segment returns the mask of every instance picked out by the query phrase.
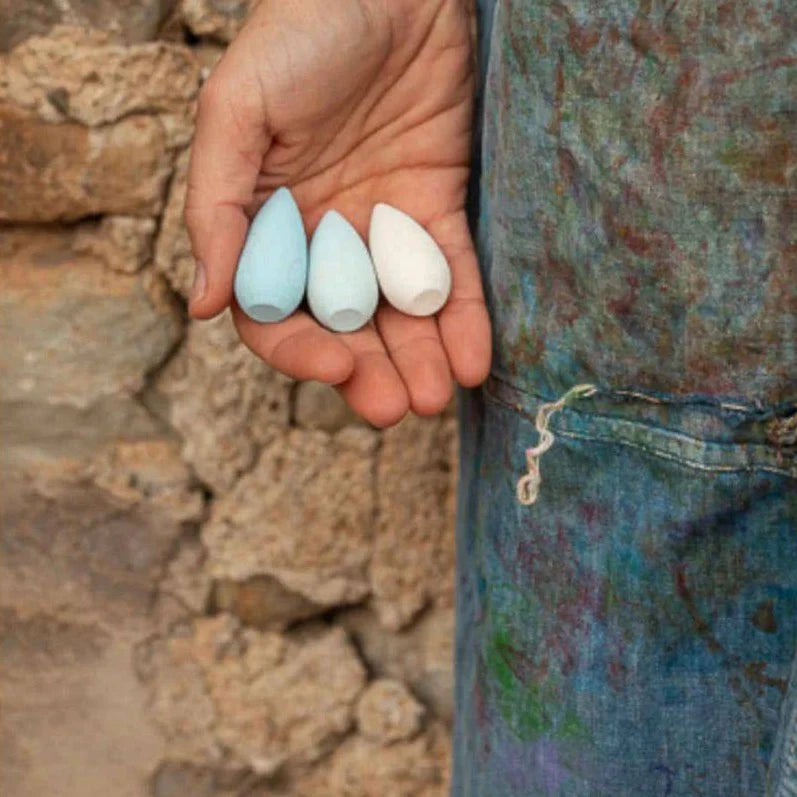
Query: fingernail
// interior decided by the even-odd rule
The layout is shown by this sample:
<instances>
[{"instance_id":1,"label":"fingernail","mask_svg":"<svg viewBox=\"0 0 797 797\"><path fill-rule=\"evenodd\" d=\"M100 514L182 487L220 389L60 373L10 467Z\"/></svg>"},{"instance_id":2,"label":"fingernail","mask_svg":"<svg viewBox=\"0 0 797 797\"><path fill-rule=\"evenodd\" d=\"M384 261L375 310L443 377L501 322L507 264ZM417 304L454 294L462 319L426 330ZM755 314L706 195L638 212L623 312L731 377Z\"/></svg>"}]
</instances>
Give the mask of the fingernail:
<instances>
[{"instance_id":1,"label":"fingernail","mask_svg":"<svg viewBox=\"0 0 797 797\"><path fill-rule=\"evenodd\" d=\"M190 293L189 304L193 304L204 297L207 287L207 278L205 266L202 262L197 262L195 270L194 278Z\"/></svg>"}]
</instances>

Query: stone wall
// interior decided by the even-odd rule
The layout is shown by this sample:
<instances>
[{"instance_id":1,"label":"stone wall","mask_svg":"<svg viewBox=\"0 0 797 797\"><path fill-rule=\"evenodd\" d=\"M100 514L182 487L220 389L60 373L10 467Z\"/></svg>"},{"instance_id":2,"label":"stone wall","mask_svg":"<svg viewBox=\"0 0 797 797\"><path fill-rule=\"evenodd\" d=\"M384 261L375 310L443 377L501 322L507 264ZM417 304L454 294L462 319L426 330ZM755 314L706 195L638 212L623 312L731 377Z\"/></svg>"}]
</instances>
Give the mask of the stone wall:
<instances>
[{"instance_id":1,"label":"stone wall","mask_svg":"<svg viewBox=\"0 0 797 797\"><path fill-rule=\"evenodd\" d=\"M354 418L333 390L314 384L294 384L266 367L238 342L228 316L200 323L186 321L185 297L193 266L181 216L194 103L200 83L247 12L241 0L71 0L0 0L0 322L2 354L2 547L0 586L2 726L0 792L8 797L134 797L263 797L271 795L410 797L446 795L451 714L454 422L450 414L431 420L410 419L381 434Z\"/></svg>"}]
</instances>

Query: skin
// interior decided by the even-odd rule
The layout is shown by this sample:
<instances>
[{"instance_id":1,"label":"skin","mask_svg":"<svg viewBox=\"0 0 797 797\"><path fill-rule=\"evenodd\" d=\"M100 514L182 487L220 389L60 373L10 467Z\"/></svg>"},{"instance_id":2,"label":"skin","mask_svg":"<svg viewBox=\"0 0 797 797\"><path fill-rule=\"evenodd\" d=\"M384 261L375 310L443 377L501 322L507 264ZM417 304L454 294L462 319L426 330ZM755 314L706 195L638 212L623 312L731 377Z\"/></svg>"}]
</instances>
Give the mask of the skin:
<instances>
[{"instance_id":1,"label":"skin","mask_svg":"<svg viewBox=\"0 0 797 797\"><path fill-rule=\"evenodd\" d=\"M354 410L377 427L397 423L411 409L420 416L439 413L452 397L452 378L464 386L477 386L488 374L491 348L489 321L464 208L469 168L474 77L473 42L474 21L466 0L335 0L263 0L210 76L201 93L191 161L185 216L198 266L188 312L195 318L211 318L230 305L241 340L271 366L298 380L317 380L335 385ZM310 233L328 208L338 209L366 239L372 205L381 200L410 214L426 227L444 251L452 269L453 285L450 300L436 317L413 318L382 304L371 324L353 334L332 334L302 311L277 324L257 324L246 317L235 304L232 294L234 272L251 216L278 186L291 187Z\"/></svg>"}]
</instances>

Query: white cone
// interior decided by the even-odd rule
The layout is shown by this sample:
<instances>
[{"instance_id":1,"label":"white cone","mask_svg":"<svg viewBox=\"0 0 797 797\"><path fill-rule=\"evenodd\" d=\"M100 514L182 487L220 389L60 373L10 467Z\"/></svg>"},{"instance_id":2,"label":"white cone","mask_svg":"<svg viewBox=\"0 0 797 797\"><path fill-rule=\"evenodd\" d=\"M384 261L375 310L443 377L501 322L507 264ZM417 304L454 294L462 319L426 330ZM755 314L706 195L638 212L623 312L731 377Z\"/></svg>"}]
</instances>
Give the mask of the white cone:
<instances>
[{"instance_id":1,"label":"white cone","mask_svg":"<svg viewBox=\"0 0 797 797\"><path fill-rule=\"evenodd\" d=\"M381 290L388 302L400 311L412 316L429 316L440 310L447 300L451 289L451 273L444 254L429 233L411 217L396 208L379 202L373 209L369 232L369 247Z\"/></svg>"}]
</instances>

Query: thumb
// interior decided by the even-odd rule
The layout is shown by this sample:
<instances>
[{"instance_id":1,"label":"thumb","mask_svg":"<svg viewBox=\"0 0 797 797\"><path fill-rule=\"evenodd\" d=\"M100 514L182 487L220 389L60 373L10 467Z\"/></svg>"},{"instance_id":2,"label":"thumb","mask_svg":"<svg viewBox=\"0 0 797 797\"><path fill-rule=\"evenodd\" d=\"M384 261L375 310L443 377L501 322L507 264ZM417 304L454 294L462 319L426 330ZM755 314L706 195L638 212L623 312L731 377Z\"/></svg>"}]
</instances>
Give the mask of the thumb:
<instances>
[{"instance_id":1,"label":"thumb","mask_svg":"<svg viewBox=\"0 0 797 797\"><path fill-rule=\"evenodd\" d=\"M256 79L250 80L236 68L235 59L222 60L201 91L189 169L185 213L185 219L197 265L189 306L190 316L210 319L231 303L235 269L246 235L249 221L244 209L251 204L260 165L270 145L263 100Z\"/></svg>"}]
</instances>

